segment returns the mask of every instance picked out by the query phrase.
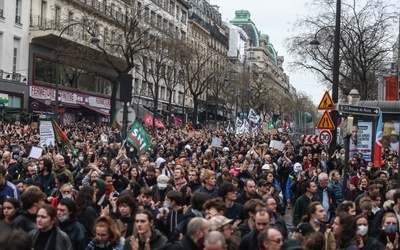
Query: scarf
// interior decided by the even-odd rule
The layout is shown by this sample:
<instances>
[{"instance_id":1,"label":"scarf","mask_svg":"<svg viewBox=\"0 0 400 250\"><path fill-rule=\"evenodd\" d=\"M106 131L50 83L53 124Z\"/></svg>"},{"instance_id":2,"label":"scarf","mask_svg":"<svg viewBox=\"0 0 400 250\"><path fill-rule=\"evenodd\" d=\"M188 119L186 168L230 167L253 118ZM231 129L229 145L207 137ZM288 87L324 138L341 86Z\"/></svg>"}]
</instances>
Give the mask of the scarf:
<instances>
[{"instance_id":1,"label":"scarf","mask_svg":"<svg viewBox=\"0 0 400 250\"><path fill-rule=\"evenodd\" d=\"M187 184L187 182L185 178L180 178L182 179L176 180L174 179L176 189L179 191L180 191L180 190L183 186Z\"/></svg>"},{"instance_id":2,"label":"scarf","mask_svg":"<svg viewBox=\"0 0 400 250\"><path fill-rule=\"evenodd\" d=\"M135 218L134 216L129 217L125 217L121 216L119 219L125 224L127 224L126 229L126 230L123 236L126 238L132 235L133 235L134 231L133 233L134 228Z\"/></svg>"},{"instance_id":3,"label":"scarf","mask_svg":"<svg viewBox=\"0 0 400 250\"><path fill-rule=\"evenodd\" d=\"M91 241L87 247L86 250L95 250L99 249L104 250L112 250L116 249L116 248L118 244L114 242L101 243L96 239L95 239Z\"/></svg>"}]
</instances>

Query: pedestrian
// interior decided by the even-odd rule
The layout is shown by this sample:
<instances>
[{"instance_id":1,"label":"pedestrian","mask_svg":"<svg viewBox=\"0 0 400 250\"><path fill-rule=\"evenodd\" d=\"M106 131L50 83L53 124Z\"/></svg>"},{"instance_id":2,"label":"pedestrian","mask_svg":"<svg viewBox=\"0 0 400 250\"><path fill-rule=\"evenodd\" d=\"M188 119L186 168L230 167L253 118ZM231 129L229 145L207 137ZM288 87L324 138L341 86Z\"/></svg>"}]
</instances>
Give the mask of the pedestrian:
<instances>
[{"instance_id":1,"label":"pedestrian","mask_svg":"<svg viewBox=\"0 0 400 250\"><path fill-rule=\"evenodd\" d=\"M2 210L1 208L0 223L0 232L1 230L0 239L0 250L5 249L1 246L3 246L11 232L12 231L11 226L12 223L15 219L17 215L17 211L20 207L20 203L17 199L13 198L8 198L1 204Z\"/></svg>"},{"instance_id":2,"label":"pedestrian","mask_svg":"<svg viewBox=\"0 0 400 250\"><path fill-rule=\"evenodd\" d=\"M124 245L121 239L120 234L117 228L115 221L108 216L101 216L96 220L94 224L92 233L95 237L88 245L85 250L122 250Z\"/></svg>"},{"instance_id":3,"label":"pedestrian","mask_svg":"<svg viewBox=\"0 0 400 250\"><path fill-rule=\"evenodd\" d=\"M358 245L355 239L356 234L357 230L357 225L353 216L343 213L339 213L334 220L332 227L333 233L335 235L336 245L337 243L336 249L353 250L358 250Z\"/></svg>"}]
</instances>

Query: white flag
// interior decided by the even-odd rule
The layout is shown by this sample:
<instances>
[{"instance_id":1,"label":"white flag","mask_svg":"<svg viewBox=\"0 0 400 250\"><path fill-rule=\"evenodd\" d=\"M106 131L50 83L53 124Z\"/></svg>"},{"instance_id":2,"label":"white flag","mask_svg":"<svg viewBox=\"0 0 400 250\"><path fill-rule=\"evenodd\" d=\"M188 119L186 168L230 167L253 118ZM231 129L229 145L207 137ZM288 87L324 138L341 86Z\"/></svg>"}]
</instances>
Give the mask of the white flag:
<instances>
[{"instance_id":1,"label":"white flag","mask_svg":"<svg viewBox=\"0 0 400 250\"><path fill-rule=\"evenodd\" d=\"M259 119L260 121L260 116L258 115L257 114L252 108L250 108L249 113L247 118L254 123L258 123Z\"/></svg>"}]
</instances>

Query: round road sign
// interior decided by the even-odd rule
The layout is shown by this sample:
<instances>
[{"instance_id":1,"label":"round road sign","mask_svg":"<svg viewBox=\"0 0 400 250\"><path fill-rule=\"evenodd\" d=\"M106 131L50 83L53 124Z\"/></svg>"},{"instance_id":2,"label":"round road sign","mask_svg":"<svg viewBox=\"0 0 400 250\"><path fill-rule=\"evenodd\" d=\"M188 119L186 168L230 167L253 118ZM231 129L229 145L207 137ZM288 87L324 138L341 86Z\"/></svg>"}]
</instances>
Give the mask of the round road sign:
<instances>
[{"instance_id":1,"label":"round road sign","mask_svg":"<svg viewBox=\"0 0 400 250\"><path fill-rule=\"evenodd\" d=\"M332 135L330 130L322 130L319 135L319 140L321 144L325 145L329 145L331 143L332 139Z\"/></svg>"},{"instance_id":2,"label":"round road sign","mask_svg":"<svg viewBox=\"0 0 400 250\"><path fill-rule=\"evenodd\" d=\"M132 107L128 106L128 116L127 127L130 127L136 119L136 113L134 109ZM116 118L117 123L122 126L123 124L123 107L117 111Z\"/></svg>"}]
</instances>

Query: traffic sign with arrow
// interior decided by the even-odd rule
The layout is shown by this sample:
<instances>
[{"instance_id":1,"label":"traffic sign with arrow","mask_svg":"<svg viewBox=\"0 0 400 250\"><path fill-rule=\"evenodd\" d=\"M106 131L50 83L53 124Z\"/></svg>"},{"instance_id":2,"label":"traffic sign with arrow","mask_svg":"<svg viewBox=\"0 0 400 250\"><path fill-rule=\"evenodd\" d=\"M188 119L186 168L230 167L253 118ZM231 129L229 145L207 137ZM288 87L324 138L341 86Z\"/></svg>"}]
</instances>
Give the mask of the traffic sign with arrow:
<instances>
[{"instance_id":1,"label":"traffic sign with arrow","mask_svg":"<svg viewBox=\"0 0 400 250\"><path fill-rule=\"evenodd\" d=\"M339 104L338 109L339 112L356 115L375 116L379 116L380 114L380 108L378 107L369 107L361 106L349 105Z\"/></svg>"}]
</instances>

